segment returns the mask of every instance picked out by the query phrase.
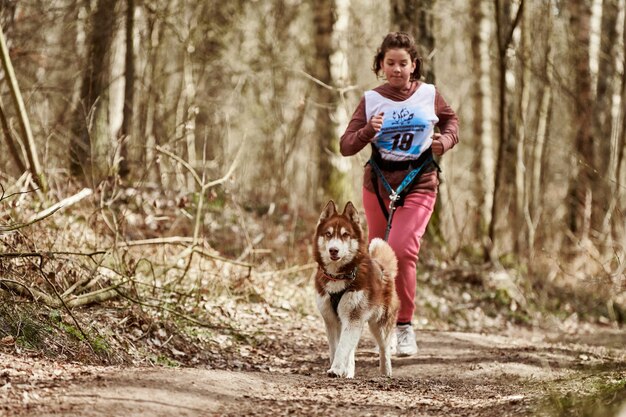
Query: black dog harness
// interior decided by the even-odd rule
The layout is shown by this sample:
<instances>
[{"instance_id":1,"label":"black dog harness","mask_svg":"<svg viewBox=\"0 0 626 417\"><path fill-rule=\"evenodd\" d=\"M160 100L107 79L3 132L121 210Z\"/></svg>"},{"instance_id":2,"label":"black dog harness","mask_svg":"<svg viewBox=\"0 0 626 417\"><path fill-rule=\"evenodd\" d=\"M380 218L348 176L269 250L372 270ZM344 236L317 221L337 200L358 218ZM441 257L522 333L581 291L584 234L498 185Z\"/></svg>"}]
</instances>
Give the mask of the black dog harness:
<instances>
[{"instance_id":1,"label":"black dog harness","mask_svg":"<svg viewBox=\"0 0 626 417\"><path fill-rule=\"evenodd\" d=\"M350 273L336 274L330 274L324 270L320 267L319 269L323 276L327 279L331 281L347 281L351 282L355 279L358 271L358 267L355 267ZM338 305L342 297L345 293L347 291L347 287L342 290L336 293L329 293L330 301L334 312L338 315Z\"/></svg>"}]
</instances>

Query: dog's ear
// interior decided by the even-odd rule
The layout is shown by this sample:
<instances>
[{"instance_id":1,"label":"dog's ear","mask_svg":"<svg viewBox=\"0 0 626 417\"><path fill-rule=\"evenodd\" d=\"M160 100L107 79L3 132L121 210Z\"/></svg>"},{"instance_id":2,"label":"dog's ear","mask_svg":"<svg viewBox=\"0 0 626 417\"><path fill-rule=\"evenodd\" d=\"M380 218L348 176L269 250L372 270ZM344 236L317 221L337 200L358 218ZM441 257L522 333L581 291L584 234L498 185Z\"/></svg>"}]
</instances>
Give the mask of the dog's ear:
<instances>
[{"instance_id":1,"label":"dog's ear","mask_svg":"<svg viewBox=\"0 0 626 417\"><path fill-rule=\"evenodd\" d=\"M344 208L343 215L347 217L353 222L357 224L360 224L360 217L358 212L353 203L349 201L350 202L347 202Z\"/></svg>"},{"instance_id":2,"label":"dog's ear","mask_svg":"<svg viewBox=\"0 0 626 417\"><path fill-rule=\"evenodd\" d=\"M335 204L333 200L329 200L322 212L319 219L318 224L325 220L329 218L337 212Z\"/></svg>"}]
</instances>

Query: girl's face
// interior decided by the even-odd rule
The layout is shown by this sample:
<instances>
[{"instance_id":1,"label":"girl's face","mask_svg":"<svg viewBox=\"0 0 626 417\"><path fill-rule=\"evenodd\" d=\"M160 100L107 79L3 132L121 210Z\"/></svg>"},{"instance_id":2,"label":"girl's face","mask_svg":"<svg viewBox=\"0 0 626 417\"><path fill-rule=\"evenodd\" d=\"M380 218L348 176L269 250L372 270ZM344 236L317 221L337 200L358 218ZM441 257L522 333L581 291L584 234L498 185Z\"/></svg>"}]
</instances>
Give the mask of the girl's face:
<instances>
[{"instance_id":1,"label":"girl's face","mask_svg":"<svg viewBox=\"0 0 626 417\"><path fill-rule=\"evenodd\" d=\"M410 54L404 49L388 49L385 54L382 63L381 68L389 84L395 88L402 89L408 86L411 75L416 67L416 62L411 60Z\"/></svg>"}]
</instances>

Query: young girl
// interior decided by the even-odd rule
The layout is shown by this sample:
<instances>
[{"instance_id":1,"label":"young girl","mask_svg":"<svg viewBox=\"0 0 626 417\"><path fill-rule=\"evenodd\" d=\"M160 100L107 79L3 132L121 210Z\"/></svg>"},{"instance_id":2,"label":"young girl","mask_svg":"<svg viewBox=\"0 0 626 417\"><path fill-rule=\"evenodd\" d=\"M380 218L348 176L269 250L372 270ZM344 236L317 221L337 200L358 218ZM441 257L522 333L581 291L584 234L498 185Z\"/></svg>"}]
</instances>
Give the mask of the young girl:
<instances>
[{"instance_id":1,"label":"young girl","mask_svg":"<svg viewBox=\"0 0 626 417\"><path fill-rule=\"evenodd\" d=\"M372 144L372 158L365 168L363 187L363 202L368 226L370 242L375 237L385 238L388 215L393 216L388 241L398 257L398 274L396 278L396 287L401 304L397 319L396 333L398 342L396 352L397 356L408 356L417 353L417 346L411 322L415 308L416 268L421 239L434 209L439 181L436 163L432 160L432 155L441 156L458 142L458 118L433 85L421 82L421 63L414 40L405 32L393 32L385 37L375 56L373 70L377 77L383 72L386 83L366 92L360 101L340 142L340 149L343 156L354 155L368 144ZM389 188L396 191L410 172L418 173L415 179L407 185L396 204L397 210L389 212L390 198ZM434 132L435 127L439 128L439 133Z\"/></svg>"}]
</instances>

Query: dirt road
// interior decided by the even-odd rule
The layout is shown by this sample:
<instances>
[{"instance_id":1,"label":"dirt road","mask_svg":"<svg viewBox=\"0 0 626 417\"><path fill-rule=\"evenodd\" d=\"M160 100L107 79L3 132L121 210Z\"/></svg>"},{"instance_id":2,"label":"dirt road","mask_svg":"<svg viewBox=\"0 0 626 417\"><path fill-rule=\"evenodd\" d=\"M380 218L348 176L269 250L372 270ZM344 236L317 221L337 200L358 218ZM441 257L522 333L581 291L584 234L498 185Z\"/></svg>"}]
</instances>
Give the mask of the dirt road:
<instances>
[{"instance_id":1,"label":"dirt road","mask_svg":"<svg viewBox=\"0 0 626 417\"><path fill-rule=\"evenodd\" d=\"M311 337L317 342L313 346L291 346L295 354L280 367L257 372L192 368L140 368L92 367L68 381L35 396L31 395L28 407L21 410L19 415L42 416L183 416L246 415L269 416L285 415L398 416L514 416L535 415L543 413L545 399L573 392L582 396L593 391L596 381L626 377L626 349L593 346L592 342L585 344L550 341L545 335L516 330L515 335L505 336L452 332L420 331L418 335L420 350L415 357L393 359L394 376L390 379L377 376L377 357L373 350L373 343L366 332L357 352L356 379L332 379L325 376L327 355L324 348L323 334L315 332Z\"/></svg>"}]
</instances>

